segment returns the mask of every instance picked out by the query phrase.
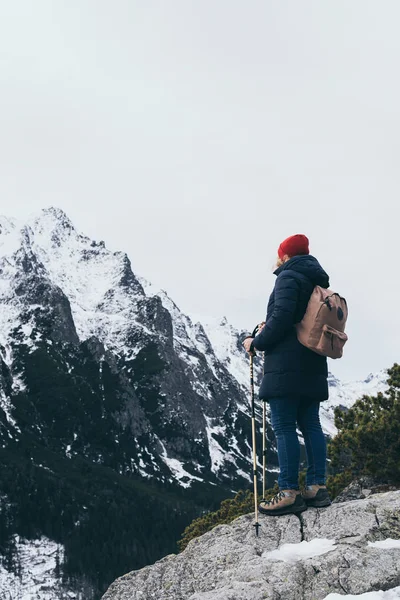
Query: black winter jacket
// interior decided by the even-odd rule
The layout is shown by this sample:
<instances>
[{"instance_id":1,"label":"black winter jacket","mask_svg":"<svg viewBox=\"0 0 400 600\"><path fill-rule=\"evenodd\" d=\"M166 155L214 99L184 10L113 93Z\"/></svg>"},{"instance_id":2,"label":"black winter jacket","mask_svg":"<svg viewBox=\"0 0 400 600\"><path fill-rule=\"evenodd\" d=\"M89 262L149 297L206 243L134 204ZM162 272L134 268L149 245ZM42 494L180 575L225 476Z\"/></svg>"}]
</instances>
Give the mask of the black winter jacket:
<instances>
[{"instance_id":1,"label":"black winter jacket","mask_svg":"<svg viewBox=\"0 0 400 600\"><path fill-rule=\"evenodd\" d=\"M252 346L256 349L265 352L264 376L260 390L260 398L268 400L273 398L301 396L322 401L328 399L327 368L327 359L306 348L298 341L295 324L301 321L305 313L312 292L316 284L324 288L329 288L329 278L316 259L310 255L293 257L276 270L277 280L269 300L265 327L261 333L255 337Z\"/></svg>"}]
</instances>

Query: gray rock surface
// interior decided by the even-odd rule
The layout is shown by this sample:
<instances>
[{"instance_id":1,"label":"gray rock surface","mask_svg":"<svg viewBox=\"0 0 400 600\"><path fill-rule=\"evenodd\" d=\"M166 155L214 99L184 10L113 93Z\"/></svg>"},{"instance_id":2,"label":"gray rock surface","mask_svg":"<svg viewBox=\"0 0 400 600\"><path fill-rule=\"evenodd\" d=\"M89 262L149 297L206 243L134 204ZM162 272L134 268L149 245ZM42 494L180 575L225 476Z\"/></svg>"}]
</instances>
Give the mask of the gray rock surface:
<instances>
[{"instance_id":1,"label":"gray rock surface","mask_svg":"<svg viewBox=\"0 0 400 600\"><path fill-rule=\"evenodd\" d=\"M334 503L346 502L352 500L364 499L373 494L391 491L395 491L396 487L368 476L362 476L352 481L335 499Z\"/></svg>"},{"instance_id":2,"label":"gray rock surface","mask_svg":"<svg viewBox=\"0 0 400 600\"><path fill-rule=\"evenodd\" d=\"M377 590L388 590L400 585L400 548L379 549L367 543L388 539L400 540L400 491L372 495L364 499L339 503L325 509L310 509L299 518L295 516L272 518L260 516L261 527L259 537L255 537L252 515L241 517L229 525L222 525L190 543L183 553L167 557L153 565L127 575L117 580L103 596L104 600L322 600L332 592L343 594L357 594ZM317 538L335 540L335 545L331 551L309 558L290 558L285 551L285 544L297 544L291 548L295 553L310 547L307 543ZM268 557L268 553L281 548L285 560Z\"/></svg>"}]
</instances>

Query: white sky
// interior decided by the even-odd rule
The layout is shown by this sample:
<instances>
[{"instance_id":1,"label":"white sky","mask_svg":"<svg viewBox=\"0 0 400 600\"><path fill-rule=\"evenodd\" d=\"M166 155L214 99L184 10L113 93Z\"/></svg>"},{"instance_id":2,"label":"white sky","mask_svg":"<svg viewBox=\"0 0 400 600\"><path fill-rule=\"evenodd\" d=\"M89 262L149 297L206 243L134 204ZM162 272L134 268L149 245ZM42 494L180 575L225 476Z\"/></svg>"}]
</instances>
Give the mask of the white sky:
<instances>
[{"instance_id":1,"label":"white sky","mask_svg":"<svg viewBox=\"0 0 400 600\"><path fill-rule=\"evenodd\" d=\"M400 3L396 0L280 0L168 0L113 0L20 0L0 3L0 176L1 213L19 217L51 204L65 209L80 231L129 253L135 271L168 291L184 312L227 317L237 326L250 329L262 318L274 280L271 269L279 242L291 233L304 232L310 237L312 250L331 276L332 286L348 298L350 313L346 357L332 366L334 373L346 378L363 377L400 360L398 345L400 314L396 303L400 292L397 261L399 243L400 141Z\"/></svg>"}]
</instances>

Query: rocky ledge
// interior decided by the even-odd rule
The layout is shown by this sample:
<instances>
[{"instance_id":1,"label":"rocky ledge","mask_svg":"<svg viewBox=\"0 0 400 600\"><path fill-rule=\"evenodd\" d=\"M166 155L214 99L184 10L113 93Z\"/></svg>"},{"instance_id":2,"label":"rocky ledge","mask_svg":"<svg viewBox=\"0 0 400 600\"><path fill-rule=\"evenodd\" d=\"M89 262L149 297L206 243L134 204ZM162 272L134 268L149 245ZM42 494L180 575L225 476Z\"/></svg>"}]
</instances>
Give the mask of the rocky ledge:
<instances>
[{"instance_id":1,"label":"rocky ledge","mask_svg":"<svg viewBox=\"0 0 400 600\"><path fill-rule=\"evenodd\" d=\"M183 553L167 557L153 565L127 575L117 580L103 596L103 600L331 600L348 595L359 595L373 591L383 591L365 598L400 598L400 491L374 494L362 499L337 503L326 509L310 509L299 518L295 516L275 517L260 517L261 528L258 539L255 535L252 515L241 517L229 525L222 525L190 543Z\"/></svg>"}]
</instances>

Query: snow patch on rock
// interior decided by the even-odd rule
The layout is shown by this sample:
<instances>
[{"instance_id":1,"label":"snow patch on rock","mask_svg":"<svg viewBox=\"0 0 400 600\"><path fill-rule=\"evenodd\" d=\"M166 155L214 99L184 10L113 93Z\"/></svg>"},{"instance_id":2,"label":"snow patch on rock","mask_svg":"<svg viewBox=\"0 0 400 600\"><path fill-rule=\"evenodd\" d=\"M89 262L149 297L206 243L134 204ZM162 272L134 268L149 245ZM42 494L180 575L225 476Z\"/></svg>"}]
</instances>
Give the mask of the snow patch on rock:
<instances>
[{"instance_id":1,"label":"snow patch on rock","mask_svg":"<svg viewBox=\"0 0 400 600\"><path fill-rule=\"evenodd\" d=\"M317 538L310 541L305 541L295 544L284 544L276 550L263 553L263 557L269 560L282 561L291 563L310 558L323 555L335 549L336 541L334 540L323 538L319 539Z\"/></svg>"},{"instance_id":2,"label":"snow patch on rock","mask_svg":"<svg viewBox=\"0 0 400 600\"><path fill-rule=\"evenodd\" d=\"M361 594L353 595L345 595L333 593L326 596L324 600L400 600L400 587L396 587L386 591L374 591Z\"/></svg>"},{"instance_id":3,"label":"snow patch on rock","mask_svg":"<svg viewBox=\"0 0 400 600\"><path fill-rule=\"evenodd\" d=\"M388 538L382 541L372 542L368 542L368 546L380 549L394 549L392 548L400 549L400 540Z\"/></svg>"}]
</instances>

